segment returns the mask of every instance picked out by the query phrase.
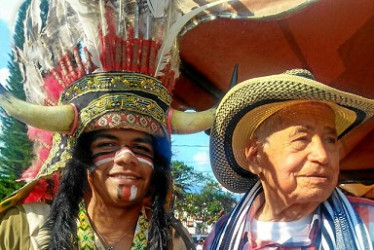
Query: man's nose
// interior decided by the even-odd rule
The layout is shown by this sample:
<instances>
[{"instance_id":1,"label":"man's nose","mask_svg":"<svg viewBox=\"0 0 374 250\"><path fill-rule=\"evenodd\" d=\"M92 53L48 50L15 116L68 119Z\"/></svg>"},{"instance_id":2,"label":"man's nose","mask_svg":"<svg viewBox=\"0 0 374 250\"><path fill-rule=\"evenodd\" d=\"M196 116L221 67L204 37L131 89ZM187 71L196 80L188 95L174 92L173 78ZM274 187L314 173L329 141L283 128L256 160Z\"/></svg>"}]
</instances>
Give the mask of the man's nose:
<instances>
[{"instance_id":1,"label":"man's nose","mask_svg":"<svg viewBox=\"0 0 374 250\"><path fill-rule=\"evenodd\" d=\"M328 161L328 154L325 146L322 139L318 137L312 140L312 142L310 146L310 151L309 158L310 160L319 162L321 164L326 164Z\"/></svg>"},{"instance_id":2,"label":"man's nose","mask_svg":"<svg viewBox=\"0 0 374 250\"><path fill-rule=\"evenodd\" d=\"M128 146L124 146L120 148L115 154L114 160L115 164L119 165L136 166L136 165L138 161L136 156L135 155Z\"/></svg>"}]
</instances>

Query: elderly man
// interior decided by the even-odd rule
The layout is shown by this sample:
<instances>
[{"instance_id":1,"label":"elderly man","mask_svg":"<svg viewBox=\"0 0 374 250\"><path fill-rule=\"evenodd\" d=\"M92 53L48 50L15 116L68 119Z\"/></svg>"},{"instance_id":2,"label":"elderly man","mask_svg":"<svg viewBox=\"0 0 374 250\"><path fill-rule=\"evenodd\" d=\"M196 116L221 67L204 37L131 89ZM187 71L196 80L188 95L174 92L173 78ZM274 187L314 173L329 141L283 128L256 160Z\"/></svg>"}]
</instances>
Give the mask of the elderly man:
<instances>
[{"instance_id":1,"label":"elderly man","mask_svg":"<svg viewBox=\"0 0 374 250\"><path fill-rule=\"evenodd\" d=\"M315 81L307 70L292 70L282 74L249 80L237 85L226 95L217 110L215 121L211 134L211 157L213 170L219 182L228 189L235 192L247 192L232 213L220 219L206 241L204 249L372 249L374 240L374 201L358 198L348 198L337 188L339 169L339 139L351 129L374 114L374 101L334 89Z\"/></svg>"}]
</instances>

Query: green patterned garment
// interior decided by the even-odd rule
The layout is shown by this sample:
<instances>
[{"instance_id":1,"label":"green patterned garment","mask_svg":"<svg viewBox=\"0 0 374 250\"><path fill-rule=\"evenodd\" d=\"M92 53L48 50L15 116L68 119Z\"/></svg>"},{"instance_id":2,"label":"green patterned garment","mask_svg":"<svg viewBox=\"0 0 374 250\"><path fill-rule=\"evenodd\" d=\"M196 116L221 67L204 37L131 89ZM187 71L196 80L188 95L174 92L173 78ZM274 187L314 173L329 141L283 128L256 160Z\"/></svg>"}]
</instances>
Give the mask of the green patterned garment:
<instances>
[{"instance_id":1,"label":"green patterned garment","mask_svg":"<svg viewBox=\"0 0 374 250\"><path fill-rule=\"evenodd\" d=\"M79 206L79 211L77 224L78 232L77 231L79 250L95 250L95 243L94 245L95 240L94 231L91 226L84 202L82 201ZM142 211L138 219L134 236L133 241L131 245L131 250L146 250L147 244L147 238L148 224L145 213L143 208Z\"/></svg>"}]
</instances>

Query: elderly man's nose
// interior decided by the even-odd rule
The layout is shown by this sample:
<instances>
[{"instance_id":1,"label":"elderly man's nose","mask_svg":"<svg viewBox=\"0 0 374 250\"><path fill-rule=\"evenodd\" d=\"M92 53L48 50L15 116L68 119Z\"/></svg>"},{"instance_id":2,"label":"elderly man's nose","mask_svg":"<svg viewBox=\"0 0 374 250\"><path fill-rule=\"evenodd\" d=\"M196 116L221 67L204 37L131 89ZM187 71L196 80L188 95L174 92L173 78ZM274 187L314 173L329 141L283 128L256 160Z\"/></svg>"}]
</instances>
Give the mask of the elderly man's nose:
<instances>
[{"instance_id":1,"label":"elderly man's nose","mask_svg":"<svg viewBox=\"0 0 374 250\"><path fill-rule=\"evenodd\" d=\"M323 164L328 162L328 156L326 148L323 142L324 141L319 138L315 139L314 139L310 147L311 149L310 155L309 155L311 160L316 161L317 161Z\"/></svg>"}]
</instances>

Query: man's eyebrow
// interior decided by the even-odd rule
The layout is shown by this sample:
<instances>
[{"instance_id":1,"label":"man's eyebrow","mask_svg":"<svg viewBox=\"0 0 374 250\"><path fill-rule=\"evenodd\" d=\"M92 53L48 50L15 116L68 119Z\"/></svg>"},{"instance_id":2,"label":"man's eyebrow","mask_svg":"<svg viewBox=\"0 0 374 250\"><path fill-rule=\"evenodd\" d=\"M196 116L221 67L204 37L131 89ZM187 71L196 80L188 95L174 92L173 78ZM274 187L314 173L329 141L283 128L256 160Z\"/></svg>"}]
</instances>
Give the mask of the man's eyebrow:
<instances>
[{"instance_id":1,"label":"man's eyebrow","mask_svg":"<svg viewBox=\"0 0 374 250\"><path fill-rule=\"evenodd\" d=\"M100 139L117 139L117 137L113 135L105 133L96 133L98 134L94 134L93 137L93 141Z\"/></svg>"},{"instance_id":2,"label":"man's eyebrow","mask_svg":"<svg viewBox=\"0 0 374 250\"><path fill-rule=\"evenodd\" d=\"M314 130L314 128L310 126L299 125L301 126L297 126L294 131L291 132L290 136L294 136L298 134L298 133L309 132ZM337 135L337 132L335 128L329 126L325 126L324 129L327 133L335 135Z\"/></svg>"},{"instance_id":3,"label":"man's eyebrow","mask_svg":"<svg viewBox=\"0 0 374 250\"><path fill-rule=\"evenodd\" d=\"M290 133L290 136L294 136L298 134L298 133L302 133L309 132L313 130L313 128L309 126L299 125Z\"/></svg>"},{"instance_id":4,"label":"man's eyebrow","mask_svg":"<svg viewBox=\"0 0 374 250\"><path fill-rule=\"evenodd\" d=\"M100 139L114 139L112 140L118 139L118 137L111 134L105 133L98 133L94 135L93 136L93 141ZM143 137L137 137L132 140L135 142L146 143L152 145L152 138L147 136Z\"/></svg>"},{"instance_id":5,"label":"man's eyebrow","mask_svg":"<svg viewBox=\"0 0 374 250\"><path fill-rule=\"evenodd\" d=\"M337 137L338 134L335 127L333 127L325 126L324 129L330 134L336 135Z\"/></svg>"},{"instance_id":6,"label":"man's eyebrow","mask_svg":"<svg viewBox=\"0 0 374 250\"><path fill-rule=\"evenodd\" d=\"M149 137L136 137L135 139L134 137L134 142L138 142L150 144L152 145L152 139Z\"/></svg>"}]
</instances>

